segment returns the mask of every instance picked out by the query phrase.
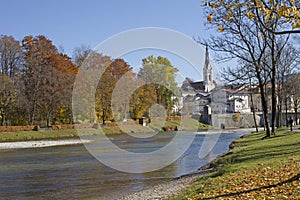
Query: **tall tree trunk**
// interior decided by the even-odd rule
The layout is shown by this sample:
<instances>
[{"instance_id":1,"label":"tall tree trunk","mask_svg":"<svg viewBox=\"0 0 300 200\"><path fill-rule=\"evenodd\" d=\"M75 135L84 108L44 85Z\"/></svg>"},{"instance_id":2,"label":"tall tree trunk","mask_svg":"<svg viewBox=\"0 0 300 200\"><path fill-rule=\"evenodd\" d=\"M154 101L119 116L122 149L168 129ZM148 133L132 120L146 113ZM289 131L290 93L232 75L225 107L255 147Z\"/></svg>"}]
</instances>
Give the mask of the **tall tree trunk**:
<instances>
[{"instance_id":1,"label":"tall tree trunk","mask_svg":"<svg viewBox=\"0 0 300 200\"><path fill-rule=\"evenodd\" d=\"M264 85L265 85L261 76L261 72L260 67L258 64L256 67L256 75L259 82L259 85L261 100L263 112L264 121L264 125L266 133L266 137L271 137L271 134L269 124L268 113L267 98L265 94L265 90Z\"/></svg>"},{"instance_id":2,"label":"tall tree trunk","mask_svg":"<svg viewBox=\"0 0 300 200\"><path fill-rule=\"evenodd\" d=\"M5 113L3 112L2 112L1 117L1 125L4 126L5 126L5 119L6 121L5 117Z\"/></svg>"},{"instance_id":3,"label":"tall tree trunk","mask_svg":"<svg viewBox=\"0 0 300 200\"><path fill-rule=\"evenodd\" d=\"M32 109L30 115L30 125L33 125L35 120L36 108L36 101L34 101L33 104Z\"/></svg>"},{"instance_id":4,"label":"tall tree trunk","mask_svg":"<svg viewBox=\"0 0 300 200\"><path fill-rule=\"evenodd\" d=\"M105 125L105 119L106 113L104 109L103 108L102 117L102 124Z\"/></svg>"},{"instance_id":5,"label":"tall tree trunk","mask_svg":"<svg viewBox=\"0 0 300 200\"><path fill-rule=\"evenodd\" d=\"M272 128L272 134L275 135L275 131L276 115L277 100L276 97L276 85L275 78L273 78L271 79L272 91L272 112L271 116L272 114L272 120L271 118L272 122L271 121ZM275 77L274 75L276 74L275 70L272 71L273 77Z\"/></svg>"},{"instance_id":6,"label":"tall tree trunk","mask_svg":"<svg viewBox=\"0 0 300 200\"><path fill-rule=\"evenodd\" d=\"M50 127L51 123L51 111L48 111L46 117L47 128L48 127Z\"/></svg>"},{"instance_id":7,"label":"tall tree trunk","mask_svg":"<svg viewBox=\"0 0 300 200\"><path fill-rule=\"evenodd\" d=\"M287 101L287 97L285 100L285 107L286 121L286 126L288 127L289 126L288 119L288 112Z\"/></svg>"},{"instance_id":8,"label":"tall tree trunk","mask_svg":"<svg viewBox=\"0 0 300 200\"><path fill-rule=\"evenodd\" d=\"M277 122L277 127L281 127L282 125L282 101L280 101L278 107Z\"/></svg>"},{"instance_id":9,"label":"tall tree trunk","mask_svg":"<svg viewBox=\"0 0 300 200\"><path fill-rule=\"evenodd\" d=\"M294 104L295 118L295 122L297 126L298 124L298 112L297 114L298 110L298 100L294 100Z\"/></svg>"},{"instance_id":10,"label":"tall tree trunk","mask_svg":"<svg viewBox=\"0 0 300 200\"><path fill-rule=\"evenodd\" d=\"M266 135L266 137L271 137L271 133L269 123L268 108L266 99L264 90L263 90L264 88L263 87L261 88L262 90L261 95L262 105L264 120Z\"/></svg>"},{"instance_id":11,"label":"tall tree trunk","mask_svg":"<svg viewBox=\"0 0 300 200\"><path fill-rule=\"evenodd\" d=\"M250 96L251 106L253 110L252 109L254 124L255 124L256 132L258 132L258 128L256 118L256 112L254 106L253 99L253 95L251 91ZM251 86L251 83L250 84Z\"/></svg>"},{"instance_id":12,"label":"tall tree trunk","mask_svg":"<svg viewBox=\"0 0 300 200\"><path fill-rule=\"evenodd\" d=\"M297 126L298 124L298 113L297 115L298 110L299 109L295 108L295 122Z\"/></svg>"},{"instance_id":13,"label":"tall tree trunk","mask_svg":"<svg viewBox=\"0 0 300 200\"><path fill-rule=\"evenodd\" d=\"M272 123L271 121L272 129L272 135L276 136L275 135L275 129L276 111L277 104L276 89L276 70L277 72L275 57L275 36L273 33L271 37L272 38L271 53L272 64L271 77L271 88L272 108Z\"/></svg>"}]
</instances>

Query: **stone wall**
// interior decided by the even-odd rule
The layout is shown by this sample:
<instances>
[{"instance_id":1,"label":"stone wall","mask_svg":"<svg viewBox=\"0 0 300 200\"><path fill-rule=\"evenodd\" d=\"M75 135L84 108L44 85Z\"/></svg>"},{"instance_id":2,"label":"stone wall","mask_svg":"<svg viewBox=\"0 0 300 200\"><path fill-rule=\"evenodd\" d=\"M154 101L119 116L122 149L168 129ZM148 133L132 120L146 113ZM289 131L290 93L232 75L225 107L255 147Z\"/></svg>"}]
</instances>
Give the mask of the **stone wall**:
<instances>
[{"instance_id":1,"label":"stone wall","mask_svg":"<svg viewBox=\"0 0 300 200\"><path fill-rule=\"evenodd\" d=\"M255 127L254 119L252 114L247 114L234 113L230 114L213 114L211 117L211 123L213 127L217 129L220 128L250 128ZM258 125L259 127L260 125L261 117L257 115L256 116L256 121Z\"/></svg>"}]
</instances>

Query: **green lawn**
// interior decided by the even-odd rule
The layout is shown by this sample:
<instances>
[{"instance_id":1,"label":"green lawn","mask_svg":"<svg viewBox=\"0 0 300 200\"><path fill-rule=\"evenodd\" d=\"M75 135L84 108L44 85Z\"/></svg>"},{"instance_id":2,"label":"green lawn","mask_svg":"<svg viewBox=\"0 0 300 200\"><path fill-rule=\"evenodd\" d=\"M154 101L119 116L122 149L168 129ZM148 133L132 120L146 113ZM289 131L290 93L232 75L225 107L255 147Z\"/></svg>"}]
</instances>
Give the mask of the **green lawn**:
<instances>
[{"instance_id":1,"label":"green lawn","mask_svg":"<svg viewBox=\"0 0 300 200\"><path fill-rule=\"evenodd\" d=\"M230 150L228 154L216 160L211 164L216 168L216 172L202 178L186 191L179 196L169 199L259 199L300 199L300 132L291 132L285 129L279 129L275 137L266 139L261 139L265 136L263 132L253 133L236 140L232 145L233 149Z\"/></svg>"},{"instance_id":2,"label":"green lawn","mask_svg":"<svg viewBox=\"0 0 300 200\"><path fill-rule=\"evenodd\" d=\"M40 140L47 139L52 139L52 140L68 138L74 138L78 137L77 131L74 129L70 129L70 130L50 131L28 131L8 132L0 132L0 142L4 142L23 141ZM98 134L98 132L94 129L86 129L85 132L88 135Z\"/></svg>"},{"instance_id":3,"label":"green lawn","mask_svg":"<svg viewBox=\"0 0 300 200\"><path fill-rule=\"evenodd\" d=\"M164 123L163 123L160 121L154 121L147 125L150 127L156 130L162 131L162 127L181 127L181 130L207 130L211 128L212 127L206 124L203 124L194 119L188 118L186 123L182 123L182 120L186 120L184 118L181 120L177 120L167 121ZM182 125L183 124L185 125Z\"/></svg>"},{"instance_id":4,"label":"green lawn","mask_svg":"<svg viewBox=\"0 0 300 200\"><path fill-rule=\"evenodd\" d=\"M7 132L0 132L0 142L26 141L49 139L53 140L71 138L77 138L79 137L77 132L76 129L69 129L69 130L47 131L29 131ZM127 126L122 126L122 130L118 127L105 127L101 129L101 131L92 128L88 129L81 129L85 131L80 131L80 134L89 135L95 135L103 133L107 135L112 134L120 134L126 132L134 132L139 133L150 132L149 128L138 125L132 126L134 125L125 125Z\"/></svg>"}]
</instances>

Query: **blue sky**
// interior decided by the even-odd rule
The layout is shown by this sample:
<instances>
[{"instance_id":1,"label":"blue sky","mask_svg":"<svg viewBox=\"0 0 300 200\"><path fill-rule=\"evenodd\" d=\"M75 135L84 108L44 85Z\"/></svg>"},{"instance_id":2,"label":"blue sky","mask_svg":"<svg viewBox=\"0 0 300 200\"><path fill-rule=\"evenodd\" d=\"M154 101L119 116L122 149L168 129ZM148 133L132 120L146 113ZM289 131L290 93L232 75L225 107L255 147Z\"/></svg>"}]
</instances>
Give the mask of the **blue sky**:
<instances>
[{"instance_id":1,"label":"blue sky","mask_svg":"<svg viewBox=\"0 0 300 200\"><path fill-rule=\"evenodd\" d=\"M50 39L57 47L62 46L65 52L71 57L73 53L74 48L82 45L86 45L93 48L103 41L112 36L121 32L136 28L149 27L160 27L175 30L184 34L190 37L207 37L207 31L205 30L201 4L201 0L189 0L185 1L181 0L50 0L46 1L36 0L0 0L1 4L0 21L0 34L7 35L11 35L20 40L27 35L44 35ZM134 60L134 56L129 56L127 61L133 65L139 64ZM182 65L185 63L175 58L172 62L175 66ZM193 79L200 79L187 69L186 75L194 76Z\"/></svg>"}]
</instances>

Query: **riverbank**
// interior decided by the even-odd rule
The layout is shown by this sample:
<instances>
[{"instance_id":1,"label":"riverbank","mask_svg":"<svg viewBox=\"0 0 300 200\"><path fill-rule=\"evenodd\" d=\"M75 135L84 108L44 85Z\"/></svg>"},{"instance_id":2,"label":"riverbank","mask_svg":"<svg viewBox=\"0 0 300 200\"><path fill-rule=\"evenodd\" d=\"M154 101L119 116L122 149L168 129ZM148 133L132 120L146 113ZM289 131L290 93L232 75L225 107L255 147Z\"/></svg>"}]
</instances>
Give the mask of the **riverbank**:
<instances>
[{"instance_id":1,"label":"riverbank","mask_svg":"<svg viewBox=\"0 0 300 200\"><path fill-rule=\"evenodd\" d=\"M69 129L65 130L50 130L28 131L4 132L0 132L0 142L16 142L27 141L48 140L52 140L75 139L79 139L78 133L76 129ZM180 120L173 120L171 121L167 121L163 124L155 122L148 125L150 126L132 125L123 125L120 127L116 126L110 127L101 127L101 132L99 129L89 128L85 128L84 131L80 131L80 136L85 135L96 135L100 134L111 135L127 133L145 133L161 131L162 127L160 126L176 127L180 127ZM182 127L181 126L182 130L205 130L211 128L210 126L199 123L197 120L190 120L189 124Z\"/></svg>"},{"instance_id":2,"label":"riverbank","mask_svg":"<svg viewBox=\"0 0 300 200\"><path fill-rule=\"evenodd\" d=\"M204 169L200 170L197 172L187 175L159 184L147 189L129 195L124 197L120 198L120 200L151 200L166 199L171 196L177 195L183 190L190 186L202 177L211 173L212 173L213 169L214 168L209 168L211 169Z\"/></svg>"},{"instance_id":3,"label":"riverbank","mask_svg":"<svg viewBox=\"0 0 300 200\"><path fill-rule=\"evenodd\" d=\"M275 137L264 139L265 133L263 132L249 134L235 140L231 145L231 150L226 154L217 159L210 164L216 171L202 178L201 177L190 186L186 187L185 191L178 196L172 197L168 196L173 200L190 199L196 200L201 199L215 199L219 198L234 199L299 199L300 195L300 170L299 166L300 160L300 131L295 131L291 132L285 128L277 129Z\"/></svg>"},{"instance_id":4,"label":"riverbank","mask_svg":"<svg viewBox=\"0 0 300 200\"><path fill-rule=\"evenodd\" d=\"M9 149L30 148L34 148L56 146L67 145L71 145L91 142L93 141L81 140L80 139L77 132L78 131L69 129L70 130L48 131L30 131L8 132L0 132L0 149ZM120 134L124 133L117 127L111 127L107 128L103 128L102 131L108 135L116 134ZM235 129L223 130L227 133L250 132L256 130L252 128L250 129ZM85 129L82 133L87 136L90 135L95 135L100 134L100 131L96 129ZM149 130L149 127L138 126L138 130L136 127L134 130L139 133L145 133L146 131L150 132L152 129ZM195 134L218 134L221 132L218 130L210 130L206 131L195 132ZM131 134L133 129L133 128L128 126L126 131L131 130Z\"/></svg>"},{"instance_id":5,"label":"riverbank","mask_svg":"<svg viewBox=\"0 0 300 200\"><path fill-rule=\"evenodd\" d=\"M69 129L65 130L48 130L32 131L28 131L6 132L0 132L0 143L3 142L22 142L27 141L50 140L54 140L75 139L79 139L79 135L76 129ZM141 133L150 132L154 130L150 130L148 127L138 126L133 126L129 125L127 126L122 126L122 130L118 127L104 127L100 129L89 128L81 129L79 129L84 131L80 131L80 136L92 135L107 134L105 135L121 134L125 132L136 133Z\"/></svg>"},{"instance_id":6,"label":"riverbank","mask_svg":"<svg viewBox=\"0 0 300 200\"><path fill-rule=\"evenodd\" d=\"M221 197L228 199L259 199L267 197L280 197L283 199L296 199L300 197L300 170L299 166L300 160L300 132L296 131L292 132L283 128L278 130L275 137L263 140L264 132L254 133L245 135L241 138L235 140L230 146L230 151L219 157L209 164L201 168L198 172L169 181L141 191L122 198L120 199L125 200L129 199L138 200L147 199L145 200L164 199L178 200L189 199L193 200L202 199L214 199Z\"/></svg>"},{"instance_id":7,"label":"riverbank","mask_svg":"<svg viewBox=\"0 0 300 200\"><path fill-rule=\"evenodd\" d=\"M56 140L75 139L79 139L78 132L74 129L68 129L70 130L66 130L52 131L53 130L47 131L42 131L44 130L36 131L27 131L7 132L0 132L0 143L7 142L24 142L29 141L50 140ZM86 135L90 135L99 134L97 130L92 128L90 129L86 129L85 132Z\"/></svg>"}]
</instances>

